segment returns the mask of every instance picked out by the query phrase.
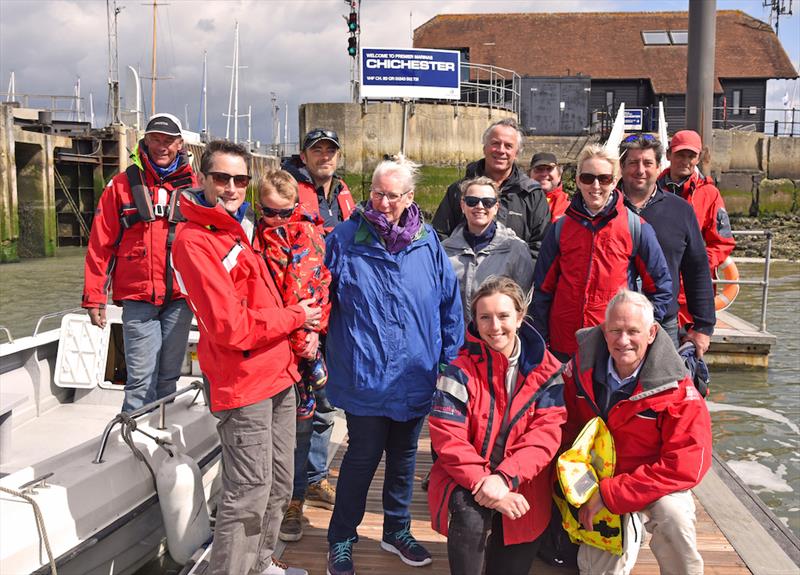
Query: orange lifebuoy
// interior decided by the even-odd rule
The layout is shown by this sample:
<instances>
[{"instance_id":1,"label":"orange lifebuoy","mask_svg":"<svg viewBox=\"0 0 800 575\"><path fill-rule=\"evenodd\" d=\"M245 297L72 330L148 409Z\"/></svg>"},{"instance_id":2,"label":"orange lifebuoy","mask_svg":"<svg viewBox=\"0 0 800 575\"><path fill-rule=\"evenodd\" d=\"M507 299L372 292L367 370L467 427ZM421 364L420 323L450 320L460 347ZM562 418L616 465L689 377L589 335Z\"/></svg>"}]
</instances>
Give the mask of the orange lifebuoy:
<instances>
[{"instance_id":1,"label":"orange lifebuoy","mask_svg":"<svg viewBox=\"0 0 800 575\"><path fill-rule=\"evenodd\" d=\"M740 288L739 284L727 284L722 284L715 297L715 307L716 311L722 311L731 305L739 293ZM716 279L721 279L731 281L739 280L739 273L736 264L729 255L715 270Z\"/></svg>"}]
</instances>

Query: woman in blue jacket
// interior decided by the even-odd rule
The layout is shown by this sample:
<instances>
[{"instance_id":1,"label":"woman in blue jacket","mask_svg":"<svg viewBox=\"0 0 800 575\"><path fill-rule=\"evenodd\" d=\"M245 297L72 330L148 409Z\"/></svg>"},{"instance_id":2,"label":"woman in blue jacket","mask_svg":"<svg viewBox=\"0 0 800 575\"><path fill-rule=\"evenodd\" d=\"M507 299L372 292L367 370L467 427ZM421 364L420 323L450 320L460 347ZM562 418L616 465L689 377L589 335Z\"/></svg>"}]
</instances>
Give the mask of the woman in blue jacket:
<instances>
[{"instance_id":1,"label":"woman in blue jacket","mask_svg":"<svg viewBox=\"0 0 800 575\"><path fill-rule=\"evenodd\" d=\"M369 201L358 207L350 219L336 227L326 240L326 265L332 273L331 298L332 307L326 347L329 371L328 392L331 403L345 411L348 429L348 448L341 465L336 501L328 532L329 549L328 568L329 575L350 575L354 572L351 547L358 539L356 529L363 518L369 486L384 452L386 456L383 496L384 518L381 548L398 555L408 565L421 566L431 562L431 554L410 535L410 513L417 443L424 417L430 410L439 365L455 359L464 335L461 302L456 277L435 232L424 222L413 195L418 166L402 157L381 162L373 174Z\"/></svg>"}]
</instances>

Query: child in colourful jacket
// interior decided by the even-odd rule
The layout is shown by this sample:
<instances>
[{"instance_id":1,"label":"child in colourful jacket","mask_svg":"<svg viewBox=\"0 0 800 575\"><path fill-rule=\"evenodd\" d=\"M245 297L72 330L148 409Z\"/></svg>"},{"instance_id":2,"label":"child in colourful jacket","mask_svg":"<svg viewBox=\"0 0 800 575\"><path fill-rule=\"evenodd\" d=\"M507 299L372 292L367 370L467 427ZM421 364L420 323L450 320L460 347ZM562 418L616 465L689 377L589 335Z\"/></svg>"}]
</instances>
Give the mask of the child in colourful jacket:
<instances>
[{"instance_id":1,"label":"child in colourful jacket","mask_svg":"<svg viewBox=\"0 0 800 575\"><path fill-rule=\"evenodd\" d=\"M288 172L281 170L267 172L259 183L258 190L262 215L258 223L255 242L263 257L285 304L290 305L306 299L313 299L322 308L322 317L313 330L300 328L290 335L289 341L298 363L301 379L298 385L301 400L298 409L298 419L311 418L316 407L315 392L321 403L321 390L327 380L327 369L319 347L319 335L326 331L330 312L329 289L332 276L324 264L325 243L321 233L321 221L316 221L298 202L298 184Z\"/></svg>"}]
</instances>

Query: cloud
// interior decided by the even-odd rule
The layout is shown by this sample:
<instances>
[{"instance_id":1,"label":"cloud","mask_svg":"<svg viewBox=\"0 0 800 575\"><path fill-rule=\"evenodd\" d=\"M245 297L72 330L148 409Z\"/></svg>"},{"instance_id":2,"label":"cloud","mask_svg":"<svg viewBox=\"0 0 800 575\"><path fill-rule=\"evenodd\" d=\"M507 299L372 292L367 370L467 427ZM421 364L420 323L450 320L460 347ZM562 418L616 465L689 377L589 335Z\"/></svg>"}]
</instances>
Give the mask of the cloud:
<instances>
[{"instance_id":1,"label":"cloud","mask_svg":"<svg viewBox=\"0 0 800 575\"><path fill-rule=\"evenodd\" d=\"M215 30L215 24L213 19L204 18L197 21L196 27L200 30L206 32L210 32Z\"/></svg>"},{"instance_id":2,"label":"cloud","mask_svg":"<svg viewBox=\"0 0 800 575\"><path fill-rule=\"evenodd\" d=\"M347 54L346 4L340 0L173 0L157 9L157 33L158 77L171 77L157 83L157 108L184 117L187 110L191 128L198 129L204 50L208 55L208 116L213 135L224 135L230 90L234 26L239 21L240 57L239 104L240 115L252 106L252 127L255 140L271 141L271 91L278 95L281 120L288 105L291 140L297 140L297 105L308 102L348 101L351 58ZM108 88L108 47L106 5L104 1L54 0L0 0L0 89L5 89L11 70L15 72L18 93L71 94L79 76L83 97L92 92L99 124L104 123ZM439 13L523 12L685 9L685 1L654 1L606 0L589 3L576 0L510 0L500 3L472 0L363 0L361 14L363 46L410 47L412 30ZM139 70L142 77L150 76L153 9L137 0L116 0L121 10L118 16L119 67L123 93L129 88L126 70L129 65ZM781 35L793 60L797 59L796 36L787 38L798 18L781 20ZM742 0L752 14L762 18L760 0ZM150 110L150 80L142 79L145 103ZM246 119L241 119L239 133L246 133Z\"/></svg>"}]
</instances>

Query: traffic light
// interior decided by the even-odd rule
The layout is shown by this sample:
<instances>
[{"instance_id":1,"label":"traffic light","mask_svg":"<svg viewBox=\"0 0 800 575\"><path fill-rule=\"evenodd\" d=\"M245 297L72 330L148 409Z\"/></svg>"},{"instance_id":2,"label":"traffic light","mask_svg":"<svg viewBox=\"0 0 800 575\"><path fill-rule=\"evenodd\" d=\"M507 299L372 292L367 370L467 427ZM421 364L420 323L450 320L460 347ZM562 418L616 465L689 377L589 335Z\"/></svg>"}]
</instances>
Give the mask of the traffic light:
<instances>
[{"instance_id":1,"label":"traffic light","mask_svg":"<svg viewBox=\"0 0 800 575\"><path fill-rule=\"evenodd\" d=\"M352 57L356 57L357 53L357 40L355 36L350 36L348 39L348 54Z\"/></svg>"},{"instance_id":2,"label":"traffic light","mask_svg":"<svg viewBox=\"0 0 800 575\"><path fill-rule=\"evenodd\" d=\"M347 20L348 26L350 33L355 33L358 29L358 15L356 11L351 11Z\"/></svg>"}]
</instances>

